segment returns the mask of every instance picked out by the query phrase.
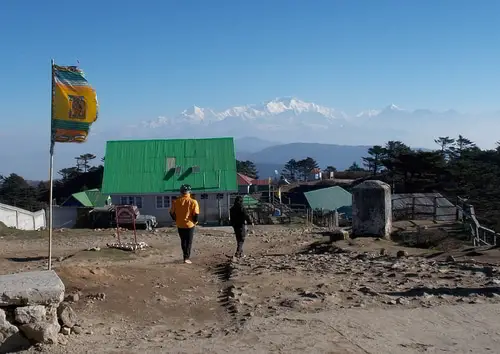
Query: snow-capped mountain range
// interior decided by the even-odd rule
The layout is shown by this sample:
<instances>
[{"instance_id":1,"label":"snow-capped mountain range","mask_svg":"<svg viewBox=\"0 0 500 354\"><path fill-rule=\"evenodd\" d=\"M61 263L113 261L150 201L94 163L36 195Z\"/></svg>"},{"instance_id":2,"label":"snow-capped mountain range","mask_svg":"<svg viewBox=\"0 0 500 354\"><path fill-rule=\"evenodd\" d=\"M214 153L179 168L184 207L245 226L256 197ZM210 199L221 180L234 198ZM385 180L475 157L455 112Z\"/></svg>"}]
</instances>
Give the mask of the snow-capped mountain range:
<instances>
[{"instance_id":1,"label":"snow-capped mountain range","mask_svg":"<svg viewBox=\"0 0 500 354\"><path fill-rule=\"evenodd\" d=\"M175 117L168 117L162 116L154 120L142 122L143 126L155 128L166 125L173 125L181 123L196 123L207 124L224 121L230 119L236 119L246 121L269 120L269 118L289 114L297 116L304 114L317 114L323 117L324 121L331 121L337 119L347 119L348 115L343 112L330 108L292 98L278 98L258 105L254 104L249 105L232 107L219 112L209 108L203 108L196 106L185 110Z\"/></svg>"},{"instance_id":2,"label":"snow-capped mountain range","mask_svg":"<svg viewBox=\"0 0 500 354\"><path fill-rule=\"evenodd\" d=\"M468 125L471 121L469 117L453 110L443 111L434 111L426 109L408 110L392 104L380 109L370 109L350 115L341 110L302 100L294 97L282 97L261 103L232 107L221 111L195 106L173 116L162 116L153 120L143 121L129 128L126 138L143 137L147 138L164 137L205 137L232 136L236 138L252 136L267 140L285 142L311 142L359 145L383 143L389 140L400 140L419 146L431 145L437 136L455 136L472 130Z\"/></svg>"}]
</instances>

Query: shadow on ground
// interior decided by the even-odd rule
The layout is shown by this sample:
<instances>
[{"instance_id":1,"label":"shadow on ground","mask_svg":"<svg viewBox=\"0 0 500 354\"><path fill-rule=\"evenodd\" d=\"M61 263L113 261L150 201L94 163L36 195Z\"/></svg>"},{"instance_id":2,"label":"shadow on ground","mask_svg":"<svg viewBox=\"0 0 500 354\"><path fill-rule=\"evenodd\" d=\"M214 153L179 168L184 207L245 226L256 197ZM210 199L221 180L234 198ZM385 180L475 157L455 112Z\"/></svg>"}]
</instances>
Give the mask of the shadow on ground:
<instances>
[{"instance_id":1,"label":"shadow on ground","mask_svg":"<svg viewBox=\"0 0 500 354\"><path fill-rule=\"evenodd\" d=\"M489 296L500 295L500 287L490 287L470 288L458 287L454 288L444 287L437 288L421 287L417 287L404 291L388 292L382 293L389 296L402 297L411 297L424 296L424 294L437 296L441 295L445 295L461 297L467 297L473 295L480 295Z\"/></svg>"}]
</instances>

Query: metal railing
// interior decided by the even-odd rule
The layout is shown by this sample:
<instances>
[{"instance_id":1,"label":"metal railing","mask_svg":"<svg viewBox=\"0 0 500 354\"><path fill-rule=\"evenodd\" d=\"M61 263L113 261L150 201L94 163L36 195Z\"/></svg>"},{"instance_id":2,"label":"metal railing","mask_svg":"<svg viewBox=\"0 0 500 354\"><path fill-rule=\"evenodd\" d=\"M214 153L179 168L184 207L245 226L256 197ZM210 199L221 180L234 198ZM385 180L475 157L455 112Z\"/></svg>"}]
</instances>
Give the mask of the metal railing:
<instances>
[{"instance_id":1,"label":"metal railing","mask_svg":"<svg viewBox=\"0 0 500 354\"><path fill-rule=\"evenodd\" d=\"M474 247L483 246L496 246L500 234L493 230L485 227L480 224L476 217L474 208L471 204L467 203L467 199L457 197L457 220L461 220L464 224L466 228L470 233L470 239L474 246Z\"/></svg>"}]
</instances>

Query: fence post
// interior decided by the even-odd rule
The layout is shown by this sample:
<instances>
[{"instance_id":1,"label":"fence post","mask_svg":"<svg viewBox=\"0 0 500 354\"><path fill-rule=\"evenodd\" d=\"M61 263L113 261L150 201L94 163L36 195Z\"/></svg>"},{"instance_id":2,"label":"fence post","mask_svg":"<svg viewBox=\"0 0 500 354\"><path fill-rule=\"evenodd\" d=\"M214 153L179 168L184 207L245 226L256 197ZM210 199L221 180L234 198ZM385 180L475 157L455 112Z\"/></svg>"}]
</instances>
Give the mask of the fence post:
<instances>
[{"instance_id":1,"label":"fence post","mask_svg":"<svg viewBox=\"0 0 500 354\"><path fill-rule=\"evenodd\" d=\"M415 209L416 197L413 197L412 200L412 220L416 219L415 218Z\"/></svg>"},{"instance_id":2,"label":"fence post","mask_svg":"<svg viewBox=\"0 0 500 354\"><path fill-rule=\"evenodd\" d=\"M335 210L333 216L333 221L334 227L339 227L339 214L337 210Z\"/></svg>"},{"instance_id":3,"label":"fence post","mask_svg":"<svg viewBox=\"0 0 500 354\"><path fill-rule=\"evenodd\" d=\"M437 198L439 197L434 197L433 204L433 221L436 222L437 220L437 213L438 207Z\"/></svg>"}]
</instances>

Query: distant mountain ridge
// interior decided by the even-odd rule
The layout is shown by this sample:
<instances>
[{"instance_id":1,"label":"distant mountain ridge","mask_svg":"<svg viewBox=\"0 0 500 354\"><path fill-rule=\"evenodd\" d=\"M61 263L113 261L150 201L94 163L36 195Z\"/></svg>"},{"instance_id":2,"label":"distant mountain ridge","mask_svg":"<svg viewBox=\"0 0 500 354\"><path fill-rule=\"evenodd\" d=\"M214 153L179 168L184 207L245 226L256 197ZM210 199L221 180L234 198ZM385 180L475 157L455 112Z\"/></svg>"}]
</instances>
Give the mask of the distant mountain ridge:
<instances>
[{"instance_id":1,"label":"distant mountain ridge","mask_svg":"<svg viewBox=\"0 0 500 354\"><path fill-rule=\"evenodd\" d=\"M390 140L401 140L408 144L429 147L433 144L434 139L439 136L457 136L472 129L474 120L485 120L491 123L496 121L492 115L473 115L473 119L454 110L436 111L425 109L408 110L392 104L380 109L369 109L350 115L341 110L314 103L301 100L295 97L281 97L258 104L250 104L219 110L194 106L175 116L162 116L152 120L144 121L124 129L125 134L131 137L163 138L176 137L209 137L232 136L238 139L252 137L267 141L317 143L345 145L368 145L383 144ZM474 140L474 136L469 137Z\"/></svg>"},{"instance_id":2,"label":"distant mountain ridge","mask_svg":"<svg viewBox=\"0 0 500 354\"><path fill-rule=\"evenodd\" d=\"M383 145L390 140L399 140L411 146L435 149L434 139L440 136L457 137L460 133L475 142L482 148L495 148L500 128L500 112L464 113L452 109L441 111L426 109L407 110L392 103L382 108L370 107L355 114L347 114L342 110L311 102L307 102L294 97L281 97L258 104L241 105L219 110L194 106L175 115L140 121L134 124L108 124L106 129L99 121L106 121L104 117L93 125L88 144L66 144L56 147L55 171L74 164L74 157L87 152L103 157L106 140L129 139L148 139L234 137L236 148L240 154L256 154L265 148L292 143L311 143L353 146ZM38 180L45 178L47 167L46 155L48 134L26 130L23 140L11 133L4 133L0 142L0 160L5 161L0 170L3 175L15 172L27 178ZM327 164L345 166L344 158L340 153ZM329 159L320 158L321 165ZM294 150L292 155L298 155L301 151ZM271 150L269 154L276 154Z\"/></svg>"},{"instance_id":3,"label":"distant mountain ridge","mask_svg":"<svg viewBox=\"0 0 500 354\"><path fill-rule=\"evenodd\" d=\"M339 170L344 170L351 166L354 161L362 166L362 157L367 156L367 151L372 146L354 146L330 144L308 143L291 143L289 144L282 144L268 147L256 152L235 151L239 160L249 160L255 163L259 172L259 176L263 178L274 176L274 169L280 173L286 163L291 159L299 160L308 157L314 158L322 169L329 165L336 167Z\"/></svg>"}]
</instances>

